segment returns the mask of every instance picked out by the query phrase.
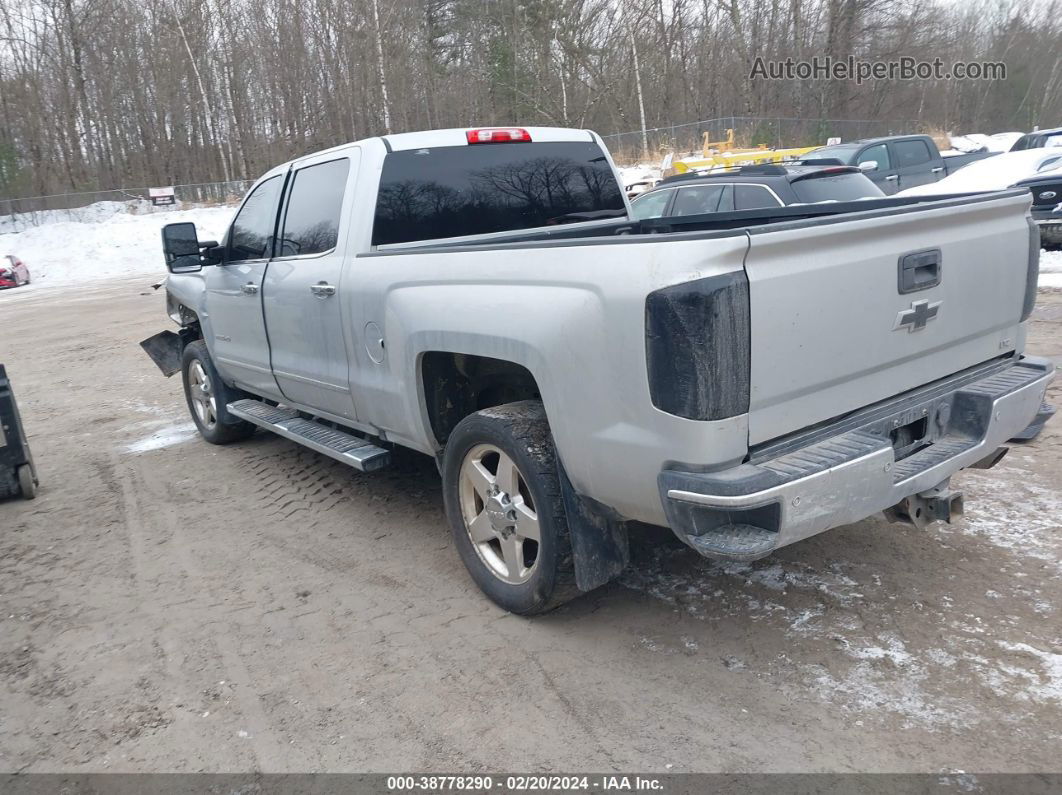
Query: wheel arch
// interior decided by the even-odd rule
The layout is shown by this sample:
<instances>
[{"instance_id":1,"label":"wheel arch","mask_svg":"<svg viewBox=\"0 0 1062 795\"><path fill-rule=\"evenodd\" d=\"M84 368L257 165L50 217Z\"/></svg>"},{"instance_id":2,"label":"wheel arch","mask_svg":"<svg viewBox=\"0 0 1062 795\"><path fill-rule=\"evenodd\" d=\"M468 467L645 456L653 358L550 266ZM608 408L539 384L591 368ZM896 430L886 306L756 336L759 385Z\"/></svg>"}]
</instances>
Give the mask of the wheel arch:
<instances>
[{"instance_id":1,"label":"wheel arch","mask_svg":"<svg viewBox=\"0 0 1062 795\"><path fill-rule=\"evenodd\" d=\"M427 426L438 449L442 449L455 426L465 417L482 409L528 399L542 401L542 394L538 380L528 367L516 361L478 354L444 350L426 350L419 354L417 368L418 393Z\"/></svg>"},{"instance_id":2,"label":"wheel arch","mask_svg":"<svg viewBox=\"0 0 1062 795\"><path fill-rule=\"evenodd\" d=\"M516 361L480 355L441 350L426 350L417 358L418 392L427 425L439 449L444 451L448 435L464 417L484 409L525 400L542 401L549 423L549 411L538 380L530 368ZM556 448L556 458L564 509L570 531L577 587L586 592L606 583L621 573L629 561L627 522L611 509L576 491L564 467L561 451Z\"/></svg>"}]
</instances>

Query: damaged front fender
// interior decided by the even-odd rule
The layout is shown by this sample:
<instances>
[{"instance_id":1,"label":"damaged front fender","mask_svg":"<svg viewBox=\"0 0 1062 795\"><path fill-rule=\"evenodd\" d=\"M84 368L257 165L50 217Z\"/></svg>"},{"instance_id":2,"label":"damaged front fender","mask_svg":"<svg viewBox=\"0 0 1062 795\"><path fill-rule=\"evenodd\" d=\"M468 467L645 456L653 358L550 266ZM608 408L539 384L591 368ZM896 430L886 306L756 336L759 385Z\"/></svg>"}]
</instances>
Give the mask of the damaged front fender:
<instances>
[{"instance_id":1,"label":"damaged front fender","mask_svg":"<svg viewBox=\"0 0 1062 795\"><path fill-rule=\"evenodd\" d=\"M182 335L169 330L165 330L140 342L140 345L151 359L167 378L181 371L181 360L186 341Z\"/></svg>"}]
</instances>

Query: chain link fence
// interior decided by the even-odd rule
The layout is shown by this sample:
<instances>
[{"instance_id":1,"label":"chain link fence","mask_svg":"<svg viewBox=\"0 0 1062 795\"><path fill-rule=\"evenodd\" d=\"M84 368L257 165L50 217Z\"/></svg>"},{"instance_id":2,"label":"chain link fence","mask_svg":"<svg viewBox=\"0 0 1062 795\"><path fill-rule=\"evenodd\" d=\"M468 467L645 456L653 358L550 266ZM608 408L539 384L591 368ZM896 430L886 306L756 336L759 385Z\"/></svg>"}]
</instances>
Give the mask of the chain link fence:
<instances>
[{"instance_id":1,"label":"chain link fence","mask_svg":"<svg viewBox=\"0 0 1062 795\"><path fill-rule=\"evenodd\" d=\"M734 131L735 146L780 148L825 145L828 138L837 137L844 141L883 135L929 132L922 123L912 120L866 120L731 116L650 129L644 132L638 130L602 136L615 160L622 165L659 161L667 152L682 157L700 154L705 139L714 142L726 141L728 129ZM47 222L67 220L97 220L118 210L112 203L127 205L120 211L135 213L166 211L172 207L154 207L148 196L148 186L20 198L0 199L0 232L13 231ZM235 203L247 192L254 180L238 180L227 182L202 183L173 186L178 207Z\"/></svg>"},{"instance_id":2,"label":"chain link fence","mask_svg":"<svg viewBox=\"0 0 1062 795\"><path fill-rule=\"evenodd\" d=\"M755 147L762 144L770 148L783 148L825 145L829 138L836 137L844 141L887 135L923 133L928 132L923 123L913 120L808 119L804 118L731 116L650 129L643 133L639 130L602 136L615 160L624 165L659 161L667 152L682 157L701 154L706 132L708 141L719 142L727 140L727 130L734 130L735 147Z\"/></svg>"},{"instance_id":3,"label":"chain link fence","mask_svg":"<svg viewBox=\"0 0 1062 795\"><path fill-rule=\"evenodd\" d=\"M149 197L149 187L69 193L20 198L0 199L0 232L18 231L28 227L56 221L93 221L118 212L141 214L160 212L182 207L232 204L238 202L253 184L253 180L238 180L226 182L204 183L173 186L176 205L154 207Z\"/></svg>"}]
</instances>

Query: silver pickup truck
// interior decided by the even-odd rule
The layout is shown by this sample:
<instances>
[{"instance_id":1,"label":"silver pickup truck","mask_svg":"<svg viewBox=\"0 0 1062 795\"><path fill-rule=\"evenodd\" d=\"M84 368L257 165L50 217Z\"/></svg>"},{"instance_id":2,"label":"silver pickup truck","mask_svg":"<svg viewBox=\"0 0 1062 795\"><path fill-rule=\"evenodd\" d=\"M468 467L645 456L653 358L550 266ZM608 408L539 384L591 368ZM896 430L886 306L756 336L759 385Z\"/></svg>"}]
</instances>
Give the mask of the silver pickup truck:
<instances>
[{"instance_id":1,"label":"silver pickup truck","mask_svg":"<svg viewBox=\"0 0 1062 795\"><path fill-rule=\"evenodd\" d=\"M1039 249L1025 190L940 200L893 198L633 221L608 151L593 132L546 128L492 128L397 134L355 142L278 166L254 184L221 243L199 240L192 224L172 224L163 231L169 314L179 326L142 343L167 374L181 372L192 417L206 441L225 445L262 427L367 472L385 466L395 444L436 457L454 543L476 583L500 606L523 615L545 611L616 576L628 563L627 525L634 521L667 527L708 558L749 561L817 533L879 513L918 525L950 518L963 507L948 479L962 468L995 464L1006 441L1034 421L1054 368L1049 361L1023 356L1027 320L1035 302Z\"/></svg>"}]
</instances>

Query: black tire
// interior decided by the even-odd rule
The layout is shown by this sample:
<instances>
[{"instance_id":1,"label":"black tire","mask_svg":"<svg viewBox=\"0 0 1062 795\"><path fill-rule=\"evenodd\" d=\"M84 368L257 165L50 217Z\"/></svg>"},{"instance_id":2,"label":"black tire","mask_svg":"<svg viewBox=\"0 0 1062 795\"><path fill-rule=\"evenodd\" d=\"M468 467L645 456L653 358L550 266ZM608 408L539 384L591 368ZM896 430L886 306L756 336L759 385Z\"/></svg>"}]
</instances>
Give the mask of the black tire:
<instances>
[{"instance_id":1,"label":"black tire","mask_svg":"<svg viewBox=\"0 0 1062 795\"><path fill-rule=\"evenodd\" d=\"M32 471L32 467L28 464L22 464L17 471L17 476L22 497L28 500L33 500L36 496L36 492L37 482Z\"/></svg>"},{"instance_id":2,"label":"black tire","mask_svg":"<svg viewBox=\"0 0 1062 795\"><path fill-rule=\"evenodd\" d=\"M196 340L185 347L182 358L182 377L185 395L190 413L202 437L211 444L223 445L246 439L254 433L256 426L233 416L226 409L227 404L246 396L245 393L228 386L222 381L213 364L206 345L202 340ZM196 363L200 365L206 376L213 399L212 412L215 420L211 421L208 414L204 419L198 412L192 394L192 384Z\"/></svg>"},{"instance_id":3,"label":"black tire","mask_svg":"<svg viewBox=\"0 0 1062 795\"><path fill-rule=\"evenodd\" d=\"M446 513L459 554L475 582L492 601L512 613L527 615L544 613L578 596L569 530L563 505L554 444L543 406L540 401L521 401L483 410L465 417L455 428L448 439L443 458L442 477ZM463 514L461 493L462 467L467 456L487 444L505 453L516 466L537 518L540 537L534 550L534 560L527 580L518 584L506 582L488 566L473 542Z\"/></svg>"}]
</instances>

